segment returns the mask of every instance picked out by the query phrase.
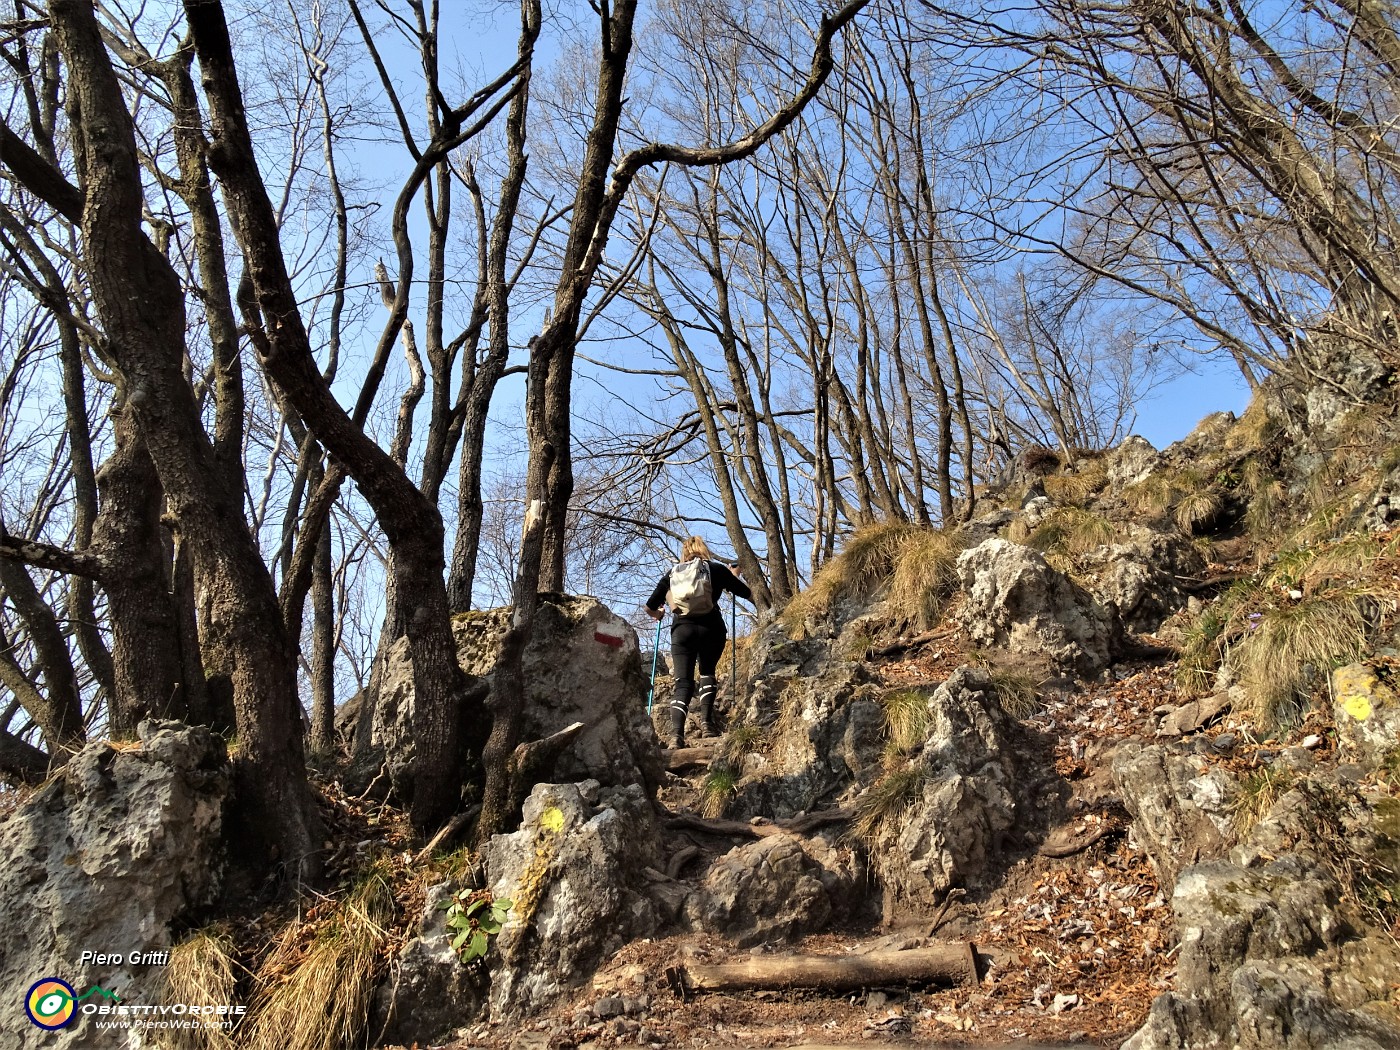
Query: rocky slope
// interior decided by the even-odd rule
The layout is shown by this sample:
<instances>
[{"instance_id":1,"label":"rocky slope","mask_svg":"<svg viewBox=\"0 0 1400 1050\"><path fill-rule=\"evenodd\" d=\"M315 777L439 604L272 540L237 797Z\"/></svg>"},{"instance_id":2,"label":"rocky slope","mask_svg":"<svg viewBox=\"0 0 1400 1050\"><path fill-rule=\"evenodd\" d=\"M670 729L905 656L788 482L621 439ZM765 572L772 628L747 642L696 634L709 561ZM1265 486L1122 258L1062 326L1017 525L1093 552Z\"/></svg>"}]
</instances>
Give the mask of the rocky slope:
<instances>
[{"instance_id":1,"label":"rocky slope","mask_svg":"<svg viewBox=\"0 0 1400 1050\"><path fill-rule=\"evenodd\" d=\"M1159 453L1139 438L1068 464L1046 449L1021 455L962 528L938 533L893 524L865 529L790 608L743 641L741 673L723 697L724 737L665 754L644 715L645 675L636 637L614 614L587 599L552 598L527 660L533 737L564 733L523 802L521 826L482 853L413 843L390 791L412 704L411 677L390 666L380 707L359 717L358 766L325 785L330 891L315 907L272 913L220 943L251 977L228 977L250 1016L229 1045L259 1046L286 1003L306 1000L312 964L358 973L327 991L344 1027L296 1047L415 1046L787 1045L798 1041L1079 1042L1146 1049L1209 1047L1363 1050L1400 1046L1400 702L1395 691L1400 469L1399 438L1387 410L1301 404L1273 395L1241 418L1209 416L1187 440ZM103 824L111 841L80 856L140 855L143 886L110 921L155 945L182 944L216 890L217 863L191 879L185 854L215 855L223 770L219 758L156 729L128 756L95 746L0 828L13 841L95 835L89 811L142 791L161 801L151 813L196 813L198 841L173 840L158 819L140 851ZM856 992L735 990L679 997L667 970L740 959L775 965L792 951L844 961L953 942L975 945L978 981L885 982ZM77 915L89 908L63 866L0 857L0 885L37 887ZM472 613L456 624L463 666L488 691L502 616ZM451 947L453 904L475 909L509 899L504 928L483 933L484 957L464 964ZM60 929L9 970L63 969ZM108 906L114 895L84 867L87 882Z\"/></svg>"}]
</instances>

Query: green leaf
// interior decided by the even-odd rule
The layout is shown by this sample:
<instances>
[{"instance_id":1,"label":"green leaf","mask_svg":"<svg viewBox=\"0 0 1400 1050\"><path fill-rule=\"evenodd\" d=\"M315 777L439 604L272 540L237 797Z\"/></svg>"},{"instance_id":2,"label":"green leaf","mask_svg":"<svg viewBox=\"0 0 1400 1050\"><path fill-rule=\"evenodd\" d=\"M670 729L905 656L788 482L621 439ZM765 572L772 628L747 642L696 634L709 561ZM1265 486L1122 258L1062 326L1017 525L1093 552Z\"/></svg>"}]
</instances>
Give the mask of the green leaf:
<instances>
[{"instance_id":1,"label":"green leaf","mask_svg":"<svg viewBox=\"0 0 1400 1050\"><path fill-rule=\"evenodd\" d=\"M480 920L480 927L486 934L493 935L498 934L503 924L493 916Z\"/></svg>"},{"instance_id":2,"label":"green leaf","mask_svg":"<svg viewBox=\"0 0 1400 1050\"><path fill-rule=\"evenodd\" d=\"M463 943L471 936L472 932L470 929L464 929L451 941L451 946L454 951L459 951Z\"/></svg>"},{"instance_id":3,"label":"green leaf","mask_svg":"<svg viewBox=\"0 0 1400 1050\"><path fill-rule=\"evenodd\" d=\"M488 945L487 935L477 930L472 936L469 947L469 957L473 958L482 956L486 953Z\"/></svg>"}]
</instances>

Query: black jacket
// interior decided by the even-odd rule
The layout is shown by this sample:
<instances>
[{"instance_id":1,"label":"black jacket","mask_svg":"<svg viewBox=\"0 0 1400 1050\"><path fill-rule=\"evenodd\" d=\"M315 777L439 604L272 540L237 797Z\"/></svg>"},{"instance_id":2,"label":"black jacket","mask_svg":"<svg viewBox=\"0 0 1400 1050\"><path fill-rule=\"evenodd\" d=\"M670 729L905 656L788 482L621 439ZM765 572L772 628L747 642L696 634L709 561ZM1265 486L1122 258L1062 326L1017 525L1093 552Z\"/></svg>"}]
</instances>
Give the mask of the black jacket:
<instances>
[{"instance_id":1,"label":"black jacket","mask_svg":"<svg viewBox=\"0 0 1400 1050\"><path fill-rule=\"evenodd\" d=\"M684 623L697 624L724 634L726 627L720 608L720 601L723 593L727 591L747 601L753 601L750 588L724 564L710 561L709 566L714 602L711 611L701 614L674 615L672 628ZM646 605L650 610L659 611L664 605L670 585L670 570L661 577Z\"/></svg>"}]
</instances>

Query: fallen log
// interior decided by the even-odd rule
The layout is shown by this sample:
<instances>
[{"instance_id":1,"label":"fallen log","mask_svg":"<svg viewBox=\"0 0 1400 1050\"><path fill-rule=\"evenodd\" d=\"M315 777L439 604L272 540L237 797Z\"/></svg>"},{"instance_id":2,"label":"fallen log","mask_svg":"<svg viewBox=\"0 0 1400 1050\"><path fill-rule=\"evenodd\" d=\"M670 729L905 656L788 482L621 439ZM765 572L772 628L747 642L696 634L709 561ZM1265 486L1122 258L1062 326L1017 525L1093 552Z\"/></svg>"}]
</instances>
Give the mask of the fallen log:
<instances>
[{"instance_id":1,"label":"fallen log","mask_svg":"<svg viewBox=\"0 0 1400 1050\"><path fill-rule=\"evenodd\" d=\"M956 634L956 630L940 629L928 631L911 637L898 639L884 646L868 648L864 657L868 660L899 654L905 651L951 638Z\"/></svg>"},{"instance_id":2,"label":"fallen log","mask_svg":"<svg viewBox=\"0 0 1400 1050\"><path fill-rule=\"evenodd\" d=\"M788 955L755 957L732 963L708 965L690 964L668 968L666 976L674 992L683 998L700 991L733 991L803 987L839 991L899 984L940 982L949 984L978 983L976 952L971 942L956 942L915 949L867 955L828 956Z\"/></svg>"},{"instance_id":3,"label":"fallen log","mask_svg":"<svg viewBox=\"0 0 1400 1050\"><path fill-rule=\"evenodd\" d=\"M717 741L707 746L702 745L664 751L667 767L670 772L676 772L707 764L714 758Z\"/></svg>"},{"instance_id":4,"label":"fallen log","mask_svg":"<svg viewBox=\"0 0 1400 1050\"><path fill-rule=\"evenodd\" d=\"M827 824L848 821L854 818L855 812L849 809L837 809L814 812L784 822L755 824L730 820L710 820L686 814L673 815L665 820L665 826L670 829L694 831L724 836L742 836L761 838L779 834L791 834L802 835Z\"/></svg>"}]
</instances>

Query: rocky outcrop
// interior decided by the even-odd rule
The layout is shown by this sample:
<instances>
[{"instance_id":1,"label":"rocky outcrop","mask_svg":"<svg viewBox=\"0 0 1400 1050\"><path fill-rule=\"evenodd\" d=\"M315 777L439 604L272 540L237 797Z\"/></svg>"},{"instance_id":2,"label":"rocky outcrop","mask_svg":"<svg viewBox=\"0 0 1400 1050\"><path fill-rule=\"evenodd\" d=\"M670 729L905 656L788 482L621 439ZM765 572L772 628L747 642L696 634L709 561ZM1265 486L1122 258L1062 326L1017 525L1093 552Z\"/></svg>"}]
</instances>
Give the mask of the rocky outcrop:
<instances>
[{"instance_id":1,"label":"rocky outcrop","mask_svg":"<svg viewBox=\"0 0 1400 1050\"><path fill-rule=\"evenodd\" d=\"M762 751L752 757L728 807L729 814L742 818L758 814L783 819L833 802L853 785L868 783L878 773L883 725L874 678L862 660L841 658L843 639L859 632L848 625L845 634L836 638L788 639L780 624L766 628L755 646L760 672L750 686L740 721L766 728Z\"/></svg>"},{"instance_id":2,"label":"rocky outcrop","mask_svg":"<svg viewBox=\"0 0 1400 1050\"><path fill-rule=\"evenodd\" d=\"M1146 1025L1125 1044L1125 1050L1180 1050L1187 1047L1234 1046L1246 1050L1381 1050L1398 1045L1400 1032L1385 1015L1367 1008L1388 998L1390 975L1400 971L1400 950L1378 939L1357 940L1338 915L1340 892L1334 880L1315 863L1295 855L1286 855L1254 871L1219 859L1183 871L1172 900L1181 939L1176 988L1155 1000Z\"/></svg>"},{"instance_id":3,"label":"rocky outcrop","mask_svg":"<svg viewBox=\"0 0 1400 1050\"><path fill-rule=\"evenodd\" d=\"M9 991L6 1021L0 1028L0 1049L17 1050L39 1034L24 1015L23 992L43 977L66 980L80 996L97 986L133 1002L156 1002L161 978L159 968L136 960L171 948L171 924L215 899L222 869L220 835L231 778L222 741L207 729L149 720L138 727L138 744L90 744L0 827L0 925L9 933L0 943L0 977ZM83 1047L99 1045L82 1016L72 1026L44 1037L45 1047ZM81 961L84 950L116 958L101 964Z\"/></svg>"},{"instance_id":4,"label":"rocky outcrop","mask_svg":"<svg viewBox=\"0 0 1400 1050\"><path fill-rule=\"evenodd\" d=\"M1016 822L1015 775L1010 721L998 704L990 677L981 670L960 668L928 698L929 725L925 743L909 761L910 796L896 814L880 822L869 845L871 865L885 887L887 915L893 908L927 910L938 904L952 886L962 884L982 873L1003 838Z\"/></svg>"},{"instance_id":5,"label":"rocky outcrop","mask_svg":"<svg viewBox=\"0 0 1400 1050\"><path fill-rule=\"evenodd\" d=\"M1338 668L1333 672L1331 692L1340 748L1347 758L1368 768L1379 766L1389 754L1400 750L1400 698L1391 686L1382 681L1374 668L1364 663L1355 663Z\"/></svg>"},{"instance_id":6,"label":"rocky outcrop","mask_svg":"<svg viewBox=\"0 0 1400 1050\"><path fill-rule=\"evenodd\" d=\"M1048 656L1058 666L1091 677L1110 662L1111 615L1084 589L1051 567L1038 551L995 537L964 553L958 558L957 569L966 598L958 618L974 644Z\"/></svg>"},{"instance_id":7,"label":"rocky outcrop","mask_svg":"<svg viewBox=\"0 0 1400 1050\"><path fill-rule=\"evenodd\" d=\"M849 848L839 848L825 838L774 835L735 848L711 866L698 890L689 897L685 909L686 921L693 929L726 935L740 947L793 940L845 917L860 888L861 870Z\"/></svg>"},{"instance_id":8,"label":"rocky outcrop","mask_svg":"<svg viewBox=\"0 0 1400 1050\"><path fill-rule=\"evenodd\" d=\"M533 634L522 659L526 692L523 740L541 739L577 721L585 726L556 762L551 778L562 781L596 780L605 785L641 784L652 793L664 775L659 746L645 711L648 672L642 669L637 635L631 626L594 598L542 594ZM413 678L405 639L391 649L383 672L379 702L374 714L373 745L382 749L396 786L408 779L413 753ZM468 687L490 688L510 614L509 608L459 614L452 619L459 663L468 676Z\"/></svg>"},{"instance_id":9,"label":"rocky outcrop","mask_svg":"<svg viewBox=\"0 0 1400 1050\"><path fill-rule=\"evenodd\" d=\"M657 867L660 857L660 840L649 803L640 787L603 788L595 782L537 785L525 803L521 828L512 834L493 837L485 852L487 883L494 896L514 902L508 918L492 949L489 1009L493 1020L526 1017L551 1005L571 989L585 982L608 956L624 943L653 934L659 923L658 909L646 892L645 869Z\"/></svg>"},{"instance_id":10,"label":"rocky outcrop","mask_svg":"<svg viewBox=\"0 0 1400 1050\"><path fill-rule=\"evenodd\" d=\"M1119 488L1125 487L1147 477L1159 464L1159 454L1150 442L1138 435L1130 435L1104 458L1104 467L1109 485Z\"/></svg>"},{"instance_id":11,"label":"rocky outcrop","mask_svg":"<svg viewBox=\"0 0 1400 1050\"><path fill-rule=\"evenodd\" d=\"M1144 746L1130 742L1120 746L1112 759L1112 772L1125 806L1134 819L1133 834L1148 856L1163 887L1172 887L1182 869L1205 859L1221 856L1228 848L1232 835L1232 808L1240 788L1229 774L1218 768L1203 772L1197 759L1170 746Z\"/></svg>"},{"instance_id":12,"label":"rocky outcrop","mask_svg":"<svg viewBox=\"0 0 1400 1050\"><path fill-rule=\"evenodd\" d=\"M1152 633L1168 618L1187 605L1189 597L1179 586L1180 582L1203 574L1206 566L1199 552L1185 537L1139 526L1130 526L1122 541L1104 545L1079 557L1078 569L1095 600L1106 609L1117 615L1122 625L1132 631Z\"/></svg>"},{"instance_id":13,"label":"rocky outcrop","mask_svg":"<svg viewBox=\"0 0 1400 1050\"><path fill-rule=\"evenodd\" d=\"M390 965L389 979L377 990L370 1030L386 1045L435 1045L447 1041L450 1033L477 1018L485 1002L486 983L480 966L465 965L450 946L454 932L448 930L443 902L449 902L454 888L446 882L428 888L425 908L417 928L417 935L404 945Z\"/></svg>"}]
</instances>

